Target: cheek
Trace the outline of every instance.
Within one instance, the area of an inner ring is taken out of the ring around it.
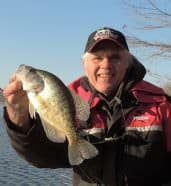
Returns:
[[[92,77],[95,71],[95,69],[93,65],[89,64],[87,65],[85,62],[84,64],[84,71],[86,75],[86,76],[91,77]]]

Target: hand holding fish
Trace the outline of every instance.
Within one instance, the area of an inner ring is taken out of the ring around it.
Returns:
[[[6,102],[6,107],[9,118],[13,123],[19,126],[21,125],[25,125],[20,127],[24,128],[22,129],[25,130],[29,127],[29,111],[28,100],[26,92],[23,90],[21,81],[16,78],[16,76],[12,76],[8,85],[4,88],[3,93],[4,98],[5,96]]]

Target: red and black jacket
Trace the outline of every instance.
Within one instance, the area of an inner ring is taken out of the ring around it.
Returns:
[[[117,119],[114,119],[112,124],[107,125],[108,121],[108,114],[111,113],[103,110],[101,105],[104,105],[104,100],[95,96],[92,100],[92,91],[88,90],[81,86],[83,78],[82,78],[69,85],[73,90],[85,100],[88,101],[91,99],[91,112],[93,117],[90,121],[89,126],[81,126],[81,130],[86,132],[98,138],[103,141],[104,138],[112,137],[113,141],[99,142],[100,155],[101,157],[96,158],[96,165],[94,164],[95,160],[86,161],[81,167],[75,167],[76,172],[79,174],[85,170],[94,170],[90,175],[82,175],[82,178],[92,182],[94,178],[96,182],[100,182],[111,185],[115,185],[114,180],[122,185],[123,179],[127,179],[128,185],[140,185],[140,181],[142,185],[160,184],[165,181],[171,179],[171,175],[169,170],[170,166],[168,166],[171,158],[170,154],[171,148],[171,105],[170,103],[164,94],[163,90],[143,80],[136,84],[128,93],[127,100],[121,105],[122,109],[120,116],[116,115]],[[100,176],[94,174],[98,172]],[[92,173],[93,178],[90,177]],[[122,113],[126,113],[123,116]],[[118,178],[121,176],[122,174],[122,178]]]

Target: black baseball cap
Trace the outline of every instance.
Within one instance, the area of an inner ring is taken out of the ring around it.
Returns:
[[[91,52],[94,47],[95,47],[97,43],[101,42],[103,40],[110,40],[114,42],[116,44],[122,48],[127,49],[129,52],[129,50],[126,40],[125,36],[119,31],[108,27],[105,27],[101,28],[93,32],[89,35],[88,40],[86,44],[84,52]]]

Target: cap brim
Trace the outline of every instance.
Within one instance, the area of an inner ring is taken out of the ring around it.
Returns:
[[[118,46],[121,48],[124,48],[121,44],[114,39],[110,38],[106,39],[105,37],[105,39],[101,39],[94,42],[90,48],[89,46],[89,50],[88,48],[87,52],[91,52],[97,44],[98,44],[103,41],[107,40],[112,41]]]

